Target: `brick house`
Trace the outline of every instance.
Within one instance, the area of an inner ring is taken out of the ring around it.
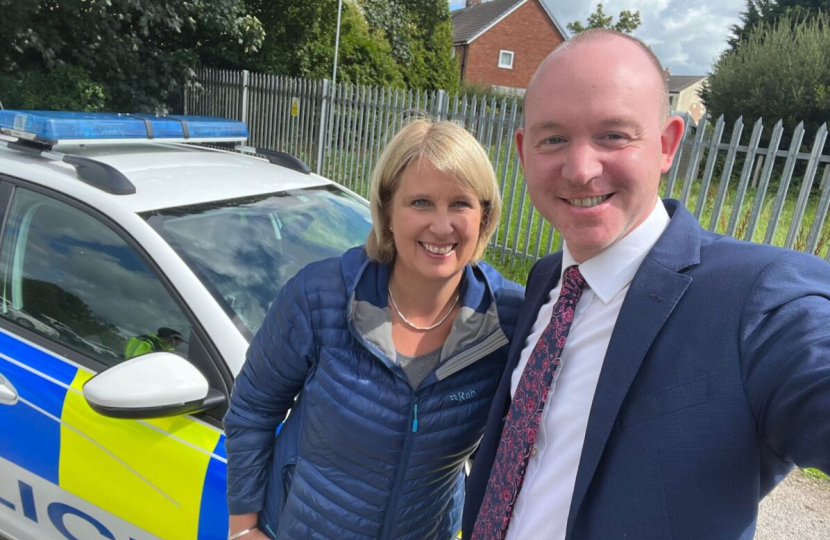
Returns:
[[[455,56],[459,61],[462,81],[482,83],[504,90],[515,90],[522,94],[539,64],[553,49],[567,38],[566,32],[541,0],[494,0],[482,3],[478,0],[467,0],[465,8],[451,12],[454,27],[453,42]]]

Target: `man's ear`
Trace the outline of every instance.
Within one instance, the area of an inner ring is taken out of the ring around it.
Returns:
[[[515,136],[515,141],[518,154],[521,165],[523,170],[524,170],[523,140],[524,136],[524,131],[521,127],[516,129]]]
[[[661,135],[661,151],[662,155],[661,172],[664,173],[668,172],[673,162],[674,157],[682,139],[685,129],[685,122],[681,116],[670,115],[666,122]]]

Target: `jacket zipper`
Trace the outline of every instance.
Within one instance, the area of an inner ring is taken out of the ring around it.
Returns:
[[[413,409],[414,419],[413,417],[412,429],[412,433],[416,433],[418,429],[418,416],[417,418],[418,409],[417,398],[416,398]]]
[[[401,485],[407,469],[404,465],[408,462],[414,441],[414,437],[418,430],[418,403],[415,391],[410,390],[411,402],[409,424],[412,428],[406,431],[406,436],[389,500],[383,526],[378,540],[386,540],[391,529],[401,489]],[[348,326],[351,333],[361,344],[384,364],[388,364],[383,354],[377,347],[370,343],[356,330],[352,316],[348,314]],[[492,333],[466,349],[469,353],[493,336],[494,332],[503,332],[498,326]],[[452,373],[470,366],[493,351],[488,351],[463,368],[451,371]],[[409,383],[402,371],[392,369],[393,373],[402,378]],[[435,378],[435,370],[428,378],[429,379]],[[433,380],[426,384],[432,384],[437,381]]]
[[[414,437],[418,427],[418,422],[417,415],[418,405],[417,398],[414,393],[411,393],[412,399],[412,406],[410,409],[410,422],[412,429],[407,432],[391,494],[387,505],[385,517],[379,540],[383,540],[387,538],[391,529],[401,489],[402,482],[407,470],[406,464],[412,449]]]
[[[395,477],[386,510],[383,526],[378,540],[383,540],[388,537],[401,489],[401,484],[407,469],[405,466],[409,459],[418,425],[417,411],[418,403],[415,391],[410,388],[410,398],[411,406],[407,425],[412,428],[405,430],[406,435]],[[355,329],[353,319],[349,315],[348,320],[349,329],[362,345],[382,362],[386,363],[384,356],[375,346],[370,343]],[[392,369],[393,373],[402,378],[409,384],[403,372]]]

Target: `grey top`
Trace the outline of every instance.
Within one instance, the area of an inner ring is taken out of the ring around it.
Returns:
[[[437,364],[436,375],[439,380],[444,380],[453,374],[469,366],[508,343],[507,337],[502,330],[496,302],[492,302],[486,312],[478,313],[474,307],[462,306],[458,311],[449,334],[441,349],[441,361]],[[355,300],[353,291],[350,303],[350,315],[353,321],[355,330],[371,346],[376,347],[382,362],[396,363],[397,352],[392,337],[392,327],[390,306],[378,307],[369,302]]]
[[[431,352],[422,355],[411,357],[397,351],[397,361],[404,371],[413,390],[417,390],[422,382],[433,370],[440,360],[442,348],[439,348]]]

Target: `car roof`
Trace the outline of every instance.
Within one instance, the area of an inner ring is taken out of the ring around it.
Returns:
[[[166,208],[186,206],[276,192],[332,184],[316,174],[306,174],[273,164],[266,160],[241,153],[185,144],[147,143],[79,145],[56,145],[52,151],[85,157],[112,166],[124,175],[135,187],[135,193],[127,195],[110,194],[79,180],[77,172],[72,165],[0,147],[0,172],[36,183],[88,202],[99,201],[122,207],[137,213]]]

